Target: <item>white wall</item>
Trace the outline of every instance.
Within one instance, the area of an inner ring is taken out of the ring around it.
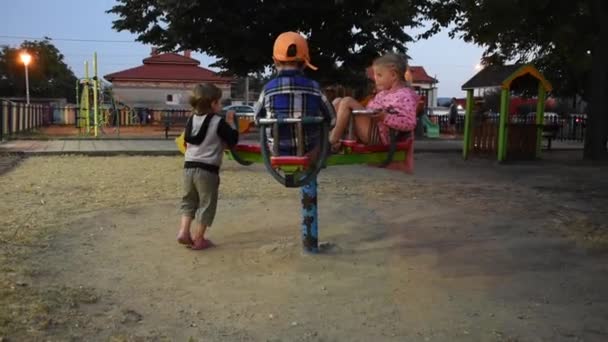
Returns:
[[[430,84],[424,83],[413,83],[412,85],[413,87],[417,87],[424,90],[428,90],[428,94],[427,103],[428,107],[437,107],[438,90],[437,88]]]
[[[193,85],[183,88],[166,87],[132,86],[126,86],[116,85],[112,87],[115,99],[130,106],[135,107],[164,108],[189,108],[189,99],[191,95],[191,89],[195,86]],[[219,84],[217,85],[222,91],[222,99],[230,98],[231,94],[231,90],[230,85]],[[171,95],[172,101],[168,102],[168,95]]]

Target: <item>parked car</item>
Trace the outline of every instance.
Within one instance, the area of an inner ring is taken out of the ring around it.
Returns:
[[[437,99],[437,105],[440,107],[449,107],[449,106],[451,103],[452,99],[449,97],[440,97],[438,98]]]
[[[222,109],[221,114],[224,115],[229,111],[235,111],[238,117],[239,114],[240,115],[245,114],[245,115],[249,114],[250,115],[254,113],[254,109],[252,106],[244,105],[229,105],[231,106],[227,106]]]

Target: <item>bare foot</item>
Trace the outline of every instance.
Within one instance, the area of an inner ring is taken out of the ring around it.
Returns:
[[[177,239],[178,243],[189,246],[193,245],[194,242],[193,241],[191,238],[189,233],[180,231],[179,235],[178,233]]]
[[[329,143],[331,144],[331,151],[332,153],[336,153],[339,152],[342,146],[342,144],[339,140],[338,142],[333,143]]]
[[[214,246],[214,244],[209,240],[202,238],[194,241],[194,243],[189,247],[193,250],[202,250],[210,248]]]

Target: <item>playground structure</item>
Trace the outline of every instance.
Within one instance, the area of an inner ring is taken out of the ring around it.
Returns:
[[[387,146],[376,142],[371,145],[364,145],[354,139],[353,119],[351,118],[347,139],[342,140],[342,149],[340,153],[329,155],[329,123],[322,117],[305,117],[301,118],[269,118],[259,119],[257,123],[259,134],[259,144],[239,144],[226,152],[229,158],[245,166],[255,163],[262,163],[275,180],[285,187],[296,188],[301,188],[302,218],[301,228],[304,252],[319,253],[318,237],[317,184],[317,176],[322,169],[328,166],[360,164],[368,164],[399,169],[409,173],[413,172],[413,157],[414,139],[413,134],[390,131],[390,142]],[[278,136],[279,125],[295,125],[298,143],[297,150],[297,155],[279,155],[279,145],[269,138],[268,133],[271,130],[273,136]],[[320,132],[320,139],[316,150],[305,154],[303,143],[304,131],[304,125],[316,125]],[[177,147],[183,153],[187,150],[183,134],[176,138]],[[367,110],[355,110],[352,115],[376,115],[377,111]],[[242,116],[254,117],[250,114]]]
[[[425,131],[425,134],[427,138],[433,138],[435,139],[440,137],[440,125],[432,121],[430,117],[425,113],[423,113],[420,117],[420,122],[423,126]]]
[[[463,158],[467,159],[472,156],[490,156],[495,155],[498,161],[536,159],[540,157],[542,136],[544,125],[544,117],[546,94],[552,90],[552,86],[534,66],[529,64],[517,65],[490,66],[483,69],[469,80],[461,88],[467,92],[463,152]],[[534,122],[521,122],[517,120],[512,121],[509,112],[510,95],[513,88],[528,88],[536,84],[538,89],[537,102],[537,108]],[[501,109],[498,123],[485,120],[481,115],[474,115],[474,90],[481,88],[501,87]]]
[[[266,169],[277,182],[286,187],[293,188],[301,188],[302,218],[301,228],[303,248],[306,253],[319,253],[318,234],[317,188],[317,176],[322,169],[329,166],[361,164],[369,164],[399,169],[409,173],[413,173],[414,161],[413,157],[414,145],[414,132],[400,132],[390,129],[390,141],[387,146],[373,139],[370,145],[359,143],[354,136],[354,115],[376,115],[378,111],[363,109],[365,110],[354,110],[349,123],[348,138],[341,140],[341,153],[329,154],[329,124],[324,117],[308,117],[292,118],[288,117],[264,118],[256,120],[259,133],[259,144],[239,144],[227,151],[228,157],[245,166],[255,163],[263,163]],[[269,136],[270,131],[273,137],[279,137],[279,127],[285,125],[296,126],[297,155],[280,155],[279,144],[274,142]],[[320,134],[316,150],[306,153],[304,145],[304,126],[316,126]],[[244,120],[236,116],[237,130],[242,131],[241,121],[248,127],[247,122],[256,119],[253,114],[240,115],[248,118]],[[179,150],[185,154],[186,146],[183,134],[175,140]],[[373,81],[373,75],[370,67],[366,71],[368,78]],[[412,75],[407,69],[404,78],[411,81]],[[370,127],[372,131],[376,131],[378,127]]]
[[[368,146],[358,142],[354,135],[354,116],[360,115],[375,116],[379,111],[365,109],[353,111],[350,119],[347,139],[341,140],[341,152],[330,154],[329,137],[330,128],[326,118],[320,116],[291,118],[287,117],[255,118],[253,114],[236,115],[236,127],[238,131],[243,132],[242,124],[249,128],[248,122],[255,120],[259,133],[259,144],[238,144],[226,152],[229,158],[245,166],[255,163],[262,163],[273,178],[284,187],[301,189],[302,216],[301,229],[303,248],[306,253],[319,253],[318,232],[317,177],[321,169],[329,166],[363,164],[368,164],[399,169],[409,173],[413,173],[414,161],[413,157],[414,145],[414,132],[400,132],[390,129],[390,141],[386,146],[374,138]],[[279,126],[296,126],[294,130],[297,144],[297,155],[281,155],[278,142],[269,137],[270,132],[273,138],[279,137]],[[314,151],[305,151],[304,126],[316,126],[320,138]],[[183,154],[187,150],[183,133],[176,140],[177,147]],[[411,81],[412,77],[411,72],[406,69],[405,80]],[[374,79],[369,67],[367,71],[368,78]],[[372,123],[371,132],[376,131],[375,123]]]
[[[100,108],[99,95],[101,91],[100,84],[98,77],[97,66],[97,53],[95,52],[93,56],[93,77],[89,77],[89,66],[88,61],[84,62],[85,77],[82,79],[78,79],[76,83],[76,105],[78,109],[77,121],[77,127],[81,129],[84,128],[84,133],[87,135],[91,134],[91,128],[94,138],[98,136],[99,130],[98,130],[100,118]]]
[[[91,135],[98,138],[100,134],[106,134],[105,128],[113,127],[113,131],[116,135],[120,135],[120,125],[128,126],[141,123],[138,113],[132,108],[123,104],[117,103],[115,97],[110,88],[102,88],[102,81],[98,75],[98,65],[97,54],[95,51],[92,62],[93,76],[90,76],[89,64],[88,60],[84,62],[84,78],[78,79],[76,83],[76,118],[75,123],[82,135]]]
[[[438,123],[432,121],[428,114],[430,110],[427,100],[428,90],[421,89],[416,91],[420,97],[416,112],[417,112],[418,121],[418,125],[423,126],[417,129],[421,129],[424,134],[427,138],[440,138],[440,127]],[[407,73],[406,75],[406,81],[407,79]]]
[[[427,114],[429,110],[428,100],[431,90],[431,89],[414,88],[420,97],[420,102],[417,108],[417,113],[422,113],[419,117],[418,123],[423,126],[424,132],[427,138],[440,138],[440,126],[432,121]],[[408,84],[412,84],[414,81],[413,75],[410,67],[408,67],[405,74],[405,79]]]

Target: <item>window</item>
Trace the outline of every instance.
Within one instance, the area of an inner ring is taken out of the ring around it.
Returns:
[[[166,97],[166,104],[174,105],[178,105],[180,101],[180,94],[167,94]]]

